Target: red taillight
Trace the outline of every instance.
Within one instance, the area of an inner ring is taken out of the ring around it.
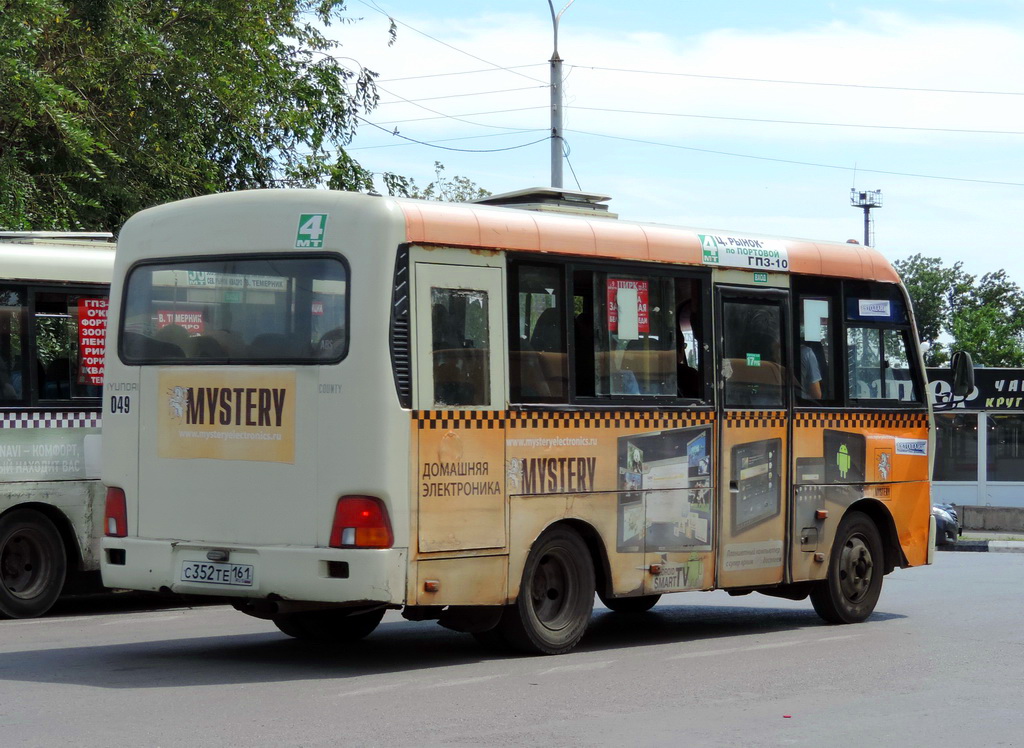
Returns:
[[[364,496],[346,496],[339,499],[337,504],[329,543],[331,547],[342,548],[390,548],[393,543],[393,536],[386,507],[378,498]]]
[[[125,537],[127,533],[127,520],[126,497],[123,489],[112,487],[107,488],[104,523],[106,537]]]

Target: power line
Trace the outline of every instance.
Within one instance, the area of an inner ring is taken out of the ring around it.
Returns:
[[[415,104],[419,102],[436,100],[477,96],[534,90],[541,88],[548,88],[548,86],[530,86],[516,88],[455,94],[415,99],[408,99],[398,96],[399,101],[392,101],[378,102],[377,106],[390,105],[400,103],[404,103]],[[396,95],[387,91],[385,91],[391,95]],[[385,89],[378,87],[383,91]]]
[[[540,109],[548,109],[548,106],[540,105],[542,106],[525,107],[501,110],[467,113],[459,115],[451,115],[439,114],[439,116],[387,121],[378,124],[384,125],[428,121],[440,119],[455,119],[461,121],[460,117],[479,116],[510,113],[528,111]],[[469,122],[467,123],[487,127],[498,127],[493,125],[487,125],[480,123]],[[505,129],[515,129],[513,128],[502,128]]]
[[[431,78],[464,75],[480,73],[490,73],[495,72],[495,68],[486,68],[473,70],[419,75],[394,78],[382,79],[378,81],[388,83],[393,82]],[[541,66],[547,66],[548,63],[534,63],[502,68],[502,70],[513,70]],[[543,84],[546,86],[550,84]]]
[[[430,145],[437,143],[452,142],[486,138],[503,137],[514,134],[537,132],[547,132],[547,128],[539,128],[539,129],[515,131],[516,132],[493,133],[471,136],[467,136],[439,139],[426,142]],[[415,143],[391,143],[380,145],[349,147],[344,150],[348,151],[367,150],[389,148],[404,147]],[[393,131],[387,131],[389,135]]]
[[[412,105],[436,115],[436,117],[430,117],[383,122],[378,124],[401,124],[426,120],[443,119],[450,119],[472,125],[482,127],[507,130],[526,129],[529,128],[509,128],[500,126],[474,122],[461,118],[464,116],[476,116],[474,115],[449,115],[405,98],[391,91],[378,86],[378,89],[404,102]],[[491,112],[494,113],[506,113],[504,112]],[[515,110],[505,110],[506,112]]]
[[[903,126],[804,121],[777,120],[771,119],[720,116],[683,113],[645,111],[592,107],[574,105],[570,108],[580,110],[602,112],[702,119],[761,123],[837,127],[894,130],[974,134],[1007,135],[1024,135],[1024,131],[1012,131]]]
[[[698,78],[705,79],[776,84],[833,87],[935,93],[1014,96],[1024,96],[1024,92],[1016,91],[998,91],[955,89],[948,89],[861,84],[814,81],[806,81],[713,75],[663,71],[641,70],[579,65],[571,65],[575,67],[597,71]]]
[[[842,166],[745,154],[700,148],[620,136],[609,135],[572,129],[577,134],[676,149],[710,154],[788,164],[847,171],[855,171],[886,175],[960,182],[1006,186],[1024,187],[1024,183],[1016,182],[978,179],[891,171]]]
[[[371,3],[364,0],[357,0],[362,4],[367,7],[386,16],[391,21],[446,47],[483,63],[491,66],[495,69],[506,71],[518,76],[526,78],[537,83],[545,84],[545,81],[537,79],[519,72],[514,68],[502,66],[454,46],[409,25],[397,19],[393,16],[385,11],[375,2]]]
[[[391,135],[413,143],[448,151],[468,153],[494,153],[514,150],[531,146],[549,140],[548,136],[531,142],[514,146],[492,149],[461,149],[437,145],[434,143],[414,139],[400,134],[397,130],[389,130],[358,115],[352,115],[358,120],[368,125],[383,131]]]

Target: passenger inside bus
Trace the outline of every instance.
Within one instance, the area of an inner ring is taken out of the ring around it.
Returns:
[[[696,332],[700,327],[696,310],[692,308],[691,299],[679,304],[676,317],[678,333],[677,342],[677,394],[681,397],[696,398],[701,396],[702,384],[698,370],[690,365],[687,355],[687,332],[691,335],[696,343],[697,337]]]

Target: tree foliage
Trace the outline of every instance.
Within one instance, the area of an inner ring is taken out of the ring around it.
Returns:
[[[444,174],[445,168],[442,163],[434,161],[435,179],[425,187],[421,188],[410,178],[396,178],[388,185],[390,193],[409,197],[430,200],[438,200],[446,202],[468,202],[490,196],[492,193],[480,187],[466,177],[456,176],[449,178]]]
[[[948,268],[937,258],[917,254],[903,261],[893,263],[902,277],[912,301],[919,335],[926,348],[925,359],[929,366],[940,366],[948,362],[950,350],[964,350],[972,354],[975,363],[987,366],[1024,366],[1024,291],[1001,270],[978,277],[966,273],[959,261]]]
[[[339,0],[0,0],[0,185],[0,227],[12,229],[117,229],[127,216],[150,205],[214,191],[280,186],[311,186],[327,183],[339,189],[372,189],[372,175],[341,150],[352,139],[360,112],[370,111],[378,100],[372,71],[336,55],[339,44],[326,35],[330,25],[350,23]]]

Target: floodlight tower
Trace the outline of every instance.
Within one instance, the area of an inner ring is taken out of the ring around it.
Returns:
[[[851,191],[851,206],[862,209],[864,213],[864,246],[871,246],[870,237],[870,212],[872,208],[878,208],[882,207],[882,195],[881,190],[867,191],[859,191],[854,188]]]
[[[550,60],[551,125],[551,187],[560,189],[563,185],[563,166],[564,148],[562,134],[562,61],[557,50],[559,21],[562,15],[575,0],[569,0],[561,10],[556,14],[552,0],[548,0],[552,18],[554,37],[554,44],[552,56]]]

